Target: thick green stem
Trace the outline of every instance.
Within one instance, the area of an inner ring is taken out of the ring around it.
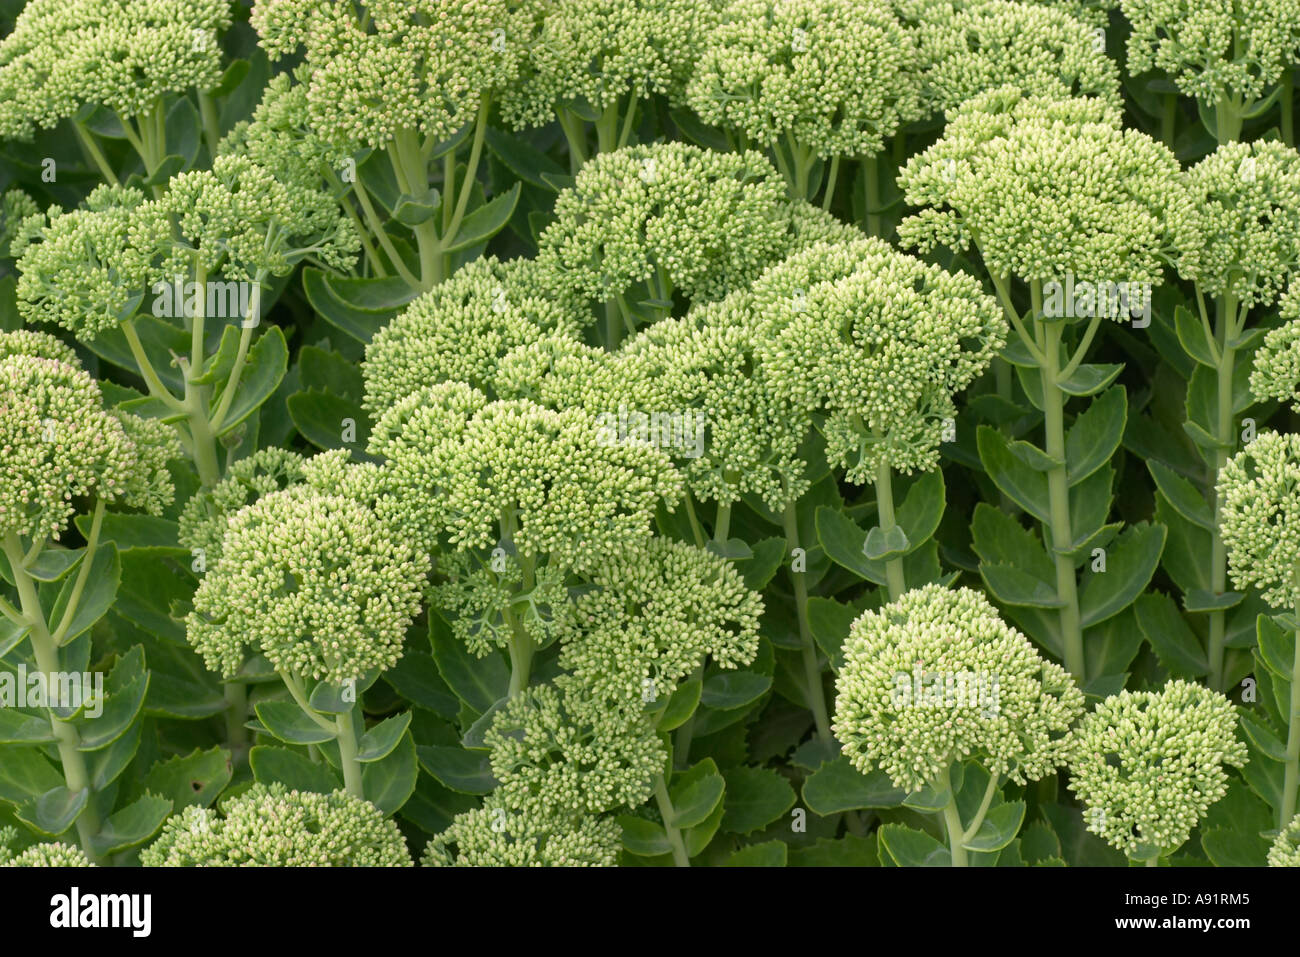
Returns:
[[[115,186],[120,184],[116,175],[91,133],[80,123],[74,121],[72,125],[85,152],[97,168],[103,178],[109,183]]]
[[[509,642],[509,654],[511,665],[511,675],[508,690],[509,696],[514,697],[528,687],[530,679],[532,662],[536,647],[530,636],[525,632],[513,610],[507,610],[506,617],[512,629],[512,637]]]
[[[1171,92],[1163,95],[1162,104],[1161,129],[1161,139],[1166,146],[1172,149],[1175,141],[1178,104],[1177,94]]]
[[[336,721],[337,739],[345,786],[348,794],[364,800],[361,765],[357,758],[358,746],[353,724],[354,717],[353,712],[337,715]]]
[[[732,504],[719,502],[717,508],[714,526],[713,541],[724,543],[729,539]]]
[[[694,735],[694,728],[698,711],[698,707],[677,730],[675,734],[674,745],[675,763],[678,768],[684,768],[689,765],[690,751]],[[704,665],[702,662],[694,671],[691,678],[692,681],[702,681],[704,673]]]
[[[214,98],[203,91],[198,91],[198,98],[199,109],[206,141],[209,148],[210,157],[216,158],[220,138],[220,125]]]
[[[105,500],[97,499],[93,512],[91,529],[87,537],[86,545],[70,597],[63,616],[52,635],[55,647],[61,647],[66,639],[84,590],[96,552],[106,506]]]
[[[892,476],[888,464],[883,463],[878,467],[874,485],[877,494],[878,514],[878,524],[882,532],[887,534],[897,527],[892,486]],[[906,592],[906,583],[902,558],[891,558],[886,561],[886,576],[891,600],[897,600]]]
[[[808,696],[808,703],[814,719],[818,737],[827,749],[834,748],[834,739],[831,732],[817,648],[812,637],[808,608],[808,596],[804,573],[791,569],[791,575],[795,598],[801,650]],[[787,554],[792,554],[799,546],[799,535],[797,510],[792,502],[783,512],[783,521],[787,544]]]
[[[672,822],[675,813],[663,775],[657,775],[655,779],[655,793],[656,803],[664,822],[664,826],[671,848],[675,866],[680,867],[690,867],[690,862],[681,832]]]
[[[1288,717],[1288,731],[1282,800],[1279,810],[1279,828],[1285,828],[1296,814],[1298,794],[1300,790],[1300,569],[1298,569],[1293,585],[1296,597],[1294,610],[1298,627],[1295,636],[1295,646],[1290,687],[1290,713]]]
[[[837,153],[831,160],[828,177],[822,202],[821,207],[824,211],[828,211],[832,203],[838,177],[839,168],[841,159]]]
[[[1228,461],[1229,451],[1235,444],[1233,409],[1233,385],[1235,374],[1236,351],[1231,344],[1236,337],[1235,320],[1237,305],[1233,296],[1223,296],[1218,300],[1215,333],[1218,354],[1217,383],[1218,414],[1215,425],[1216,442],[1214,470],[1209,491],[1213,503],[1215,518],[1211,552],[1211,592],[1220,596],[1228,590],[1226,546],[1220,533],[1222,504],[1217,494],[1217,478]],[[1207,655],[1209,667],[1208,682],[1212,690],[1223,691],[1226,630],[1226,612],[1222,610],[1211,611]]]
[[[562,107],[556,112],[559,123],[569,148],[570,164],[570,173],[575,174],[587,162],[586,136],[581,120],[568,110]]]
[[[880,179],[879,164],[876,156],[872,155],[863,160],[865,195],[866,217],[866,230],[869,235],[880,237],[882,232],[880,211]]]
[[[3,541],[3,550],[10,564],[22,611],[30,628],[29,637],[38,669],[46,675],[46,688],[59,687],[58,673],[61,669],[57,642],[50,632],[34,581],[22,565],[23,553],[18,537],[11,532]],[[84,754],[79,750],[80,740],[75,727],[59,718],[51,711],[47,711],[52,733],[55,738],[67,789],[72,792],[87,791],[87,802],[75,824],[81,846],[87,857],[94,863],[102,863],[95,851],[91,840],[100,831],[100,820]]]
[[[232,759],[237,766],[246,760],[249,747],[248,729],[245,725],[248,713],[247,688],[244,684],[232,681],[223,682],[223,693],[226,704],[225,715],[225,737],[226,745],[232,753]]]
[[[1057,599],[1062,602],[1059,617],[1066,666],[1079,683],[1087,680],[1076,575],[1073,557],[1073,540],[1065,443],[1064,410],[1067,395],[1060,387],[1060,349],[1063,326],[1061,322],[1042,322],[1036,308],[1034,321],[1045,342],[1044,362],[1040,367],[1045,413],[1046,453],[1061,464],[1047,472],[1049,491],[1049,532],[1057,579]]]
[[[951,786],[950,771],[946,768],[940,785],[948,791],[949,799],[943,810],[943,814],[949,843],[952,866],[968,867],[968,854],[963,844],[965,833],[956,802],[956,796]]]
[[[1217,101],[1215,110],[1217,138],[1220,145],[1238,141],[1240,139],[1243,122],[1243,118],[1237,105],[1226,94]]]

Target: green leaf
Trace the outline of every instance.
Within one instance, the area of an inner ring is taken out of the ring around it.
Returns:
[[[1212,509],[1205,501],[1198,490],[1187,480],[1157,460],[1148,460],[1146,464],[1160,492],[1174,509],[1185,518],[1198,526],[1212,532],[1216,529]]]
[[[61,785],[63,781],[62,775],[38,748],[11,748],[6,751],[4,758],[0,763],[0,799],[14,804],[21,804]]]
[[[359,693],[364,690],[362,681],[340,684],[322,680],[313,687],[308,697],[308,704],[313,710],[326,715],[340,715],[350,713],[356,705]]]
[[[120,553],[134,549],[152,549],[180,555],[190,553],[179,545],[179,530],[177,521],[145,514],[107,512],[103,517],[100,535],[101,544],[112,542]],[[88,535],[91,526],[90,515],[76,517],[75,524],[83,536]]]
[[[788,852],[787,845],[778,839],[761,843],[749,845],[736,852],[721,865],[725,867],[786,867]]]
[[[712,813],[702,822],[686,830],[683,835],[683,839],[688,857],[693,858],[702,853],[708,846],[717,832],[725,813],[725,802],[720,800],[716,805]]]
[[[322,762],[314,762],[300,752],[277,746],[255,746],[250,750],[249,759],[255,780],[263,785],[279,782],[289,789],[319,793],[330,793],[341,787],[341,782],[328,765]]]
[[[1015,606],[1047,608],[1052,609],[1065,607],[1065,601],[1057,595],[1054,585],[1044,581],[1035,575],[1012,566],[981,563],[979,567],[980,573],[988,589],[999,602]]]
[[[109,856],[144,843],[160,829],[173,809],[173,801],[154,795],[146,794],[107,819],[99,832],[91,840],[92,847],[98,856]]]
[[[66,549],[47,546],[27,568],[27,572],[33,579],[43,582],[52,582],[60,580],[78,565],[84,554],[84,549]],[[11,577],[6,574],[6,581]]]
[[[285,743],[299,745],[318,744],[336,739],[336,732],[322,727],[306,715],[296,703],[283,701],[267,701],[256,704],[255,709],[258,718],[267,731],[276,738]]]
[[[870,561],[865,554],[866,534],[849,518],[837,509],[827,506],[819,506],[815,514],[815,521],[818,538],[826,554],[831,560],[861,577],[878,585],[886,585],[883,563]]]
[[[92,754],[89,764],[90,786],[94,791],[99,792],[108,788],[135,758],[140,746],[142,722],[136,722],[129,727],[126,733],[115,740],[111,745]]]
[[[803,847],[791,847],[788,860],[788,866],[827,867],[880,867],[876,838],[874,834],[861,838],[850,833],[836,839],[821,838],[811,845]]]
[[[461,743],[462,747],[472,750],[489,750],[485,740],[487,732],[491,729],[498,714],[510,700],[508,696],[503,695],[472,723],[462,736]]]
[[[785,554],[786,540],[780,536],[774,536],[755,543],[751,548],[751,555],[745,559],[736,561],[735,566],[742,576],[747,588],[756,591],[761,591],[769,584],[780,565]]]
[[[494,652],[483,658],[474,658],[452,633],[450,628],[436,611],[431,610],[428,615],[430,640],[434,659],[447,686],[467,705],[481,715],[507,694],[511,672],[499,653]]]
[[[439,189],[429,188],[422,196],[400,195],[393,211],[393,218],[407,227],[415,227],[431,220],[441,207],[442,199]]]
[[[143,781],[143,790],[170,799],[176,812],[193,805],[204,807],[210,806],[232,778],[231,754],[227,751],[216,746],[206,751],[196,749],[186,756],[176,756],[154,764]]]
[[[1266,863],[1269,844],[1258,835],[1224,828],[1212,828],[1204,831],[1201,836],[1201,845],[1211,863],[1217,867],[1262,867]]]
[[[1113,457],[1122,440],[1128,416],[1127,393],[1121,385],[1107,390],[1079,415],[1066,435],[1066,456],[1068,483],[1072,486],[1089,477]]]
[[[287,370],[288,350],[283,333],[278,326],[270,326],[267,332],[261,336],[249,351],[246,364],[240,376],[235,395],[226,415],[218,427],[217,437],[227,435],[265,403],[277,389]]]
[[[1010,844],[1019,831],[1025,815],[1025,803],[1020,801],[998,804],[990,809],[976,834],[962,845],[967,849],[973,851],[988,852],[1000,850]]]
[[[408,711],[387,718],[366,731],[360,740],[358,746],[357,761],[361,763],[369,763],[381,760],[389,755],[396,748],[411,722],[412,714]]]
[[[726,809],[721,826],[724,831],[745,835],[764,828],[784,815],[793,807],[796,797],[789,781],[775,770],[742,766],[724,771]]]
[[[303,269],[303,286],[305,294],[314,311],[332,325],[360,343],[369,343],[377,331],[385,326],[392,317],[418,295],[418,290],[412,290],[400,277],[372,278],[352,278],[332,276],[317,269],[309,267]]]
[[[1024,463],[1010,448],[1007,438],[990,426],[980,426],[977,432],[977,443],[981,462],[996,486],[1009,498],[1032,516],[1043,522],[1050,521],[1047,477]]]
[[[900,867],[951,866],[951,856],[949,850],[928,833],[899,824],[884,824],[879,828],[878,837],[880,845],[895,863]]]
[[[1030,865],[1051,858],[1060,859],[1062,852],[1060,842],[1055,833],[1048,824],[1042,821],[1034,821],[1020,832],[1020,851],[1022,859]]]
[[[62,784],[17,806],[14,813],[19,820],[37,832],[51,838],[59,837],[73,825],[87,805],[89,790],[85,787],[73,792]]]
[[[1204,323],[1193,315],[1189,309],[1180,305],[1173,311],[1177,337],[1185,352],[1198,363],[1208,368],[1217,370],[1218,364],[1214,356],[1217,346],[1208,340],[1205,331]]]
[[[1166,539],[1165,526],[1142,523],[1131,527],[1121,534],[1115,546],[1108,551],[1105,573],[1089,573],[1085,577],[1080,597],[1080,611],[1082,627],[1086,628],[1105,620],[1128,607],[1148,585],[1159,563]]]
[[[1009,450],[1022,462],[1035,471],[1045,473],[1050,472],[1064,464],[1060,459],[1054,458],[1031,443],[1023,440],[1011,441],[1008,446]]]
[[[521,188],[521,182],[517,182],[505,193],[495,197],[484,205],[465,216],[456,235],[444,249],[444,252],[453,253],[484,243],[503,229],[513,214],[519,199]]]
[[[909,550],[910,543],[907,535],[902,527],[896,525],[887,531],[878,526],[869,530],[864,541],[863,551],[867,558],[874,561],[887,560],[905,555]]]
[[[1236,592],[1227,592],[1219,594],[1203,589],[1190,589],[1184,597],[1184,609],[1190,613],[1205,613],[1221,610],[1225,611],[1240,605],[1246,596],[1242,593]]]
[[[673,731],[686,722],[695,712],[701,700],[703,682],[696,677],[684,682],[674,690],[656,724],[657,731]]]
[[[69,627],[62,641],[65,645],[83,633],[97,622],[108,610],[115,600],[121,579],[121,567],[116,547],[111,543],[101,543],[95,553]],[[76,584],[76,575],[65,580],[47,620],[61,624]]]
[[[411,796],[415,789],[419,772],[414,741],[409,729],[403,734],[395,748],[384,758],[365,764],[362,769],[362,786],[366,798],[386,815],[391,815],[401,808]]]
[[[664,827],[657,822],[628,815],[621,815],[616,819],[622,828],[622,845],[631,854],[641,857],[656,857],[672,853],[672,848]]]
[[[846,756],[841,756],[824,764],[805,781],[803,788],[803,801],[813,813],[824,817],[845,811],[869,808],[888,808],[900,806],[907,796],[906,792],[893,786],[886,773],[877,768],[865,776],[854,768]]]
[[[1250,740],[1258,751],[1274,761],[1283,762],[1287,760],[1287,747],[1271,729],[1248,710],[1243,708],[1238,710],[1238,715],[1243,729]]]
[[[849,633],[852,624],[861,614],[854,608],[829,598],[813,597],[808,600],[807,608],[810,629],[815,642],[830,660],[833,670],[837,672],[843,667],[843,644]]]
[[[896,521],[905,532],[908,553],[913,552],[934,536],[942,520],[946,506],[946,489],[942,470],[923,473],[909,488],[897,510]]]
[[[355,400],[331,393],[314,389],[295,393],[287,398],[286,403],[291,421],[300,434],[319,449],[326,450],[345,448],[351,449],[356,457],[361,458],[368,441],[370,426],[369,418],[359,403]]]
[[[449,720],[456,720],[461,703],[444,681],[432,656],[420,653],[408,652],[402,656],[397,665],[384,673],[383,678],[390,685],[407,701]]]
[[[1208,674],[1209,668],[1205,653],[1197,637],[1180,613],[1173,599],[1161,593],[1149,593],[1138,598],[1134,606],[1139,627],[1162,665],[1174,677],[1196,679]]]
[[[478,795],[488,794],[497,787],[498,783],[492,773],[489,754],[481,751],[468,751],[458,747],[434,745],[416,747],[420,766],[443,785],[459,793]]]
[[[358,402],[364,397],[364,380],[360,369],[357,364],[336,351],[305,345],[298,351],[297,360],[301,386],[307,389],[320,389]]]
[[[732,710],[749,704],[761,697],[772,686],[772,677],[745,671],[726,671],[709,677],[704,681],[700,700],[705,706],[719,710]]]
[[[0,616],[0,660],[6,656],[26,638],[30,631],[30,626],[25,624],[21,625],[16,624],[4,616]]]
[[[725,791],[725,781],[712,758],[707,758],[680,774],[670,790],[670,796],[674,812],[671,823],[679,829],[692,828],[705,822],[722,799]]]
[[[17,710],[0,699],[0,745],[29,746],[52,742],[56,740],[49,719]]]
[[[149,675],[144,666],[144,656],[141,647],[137,645],[118,660],[104,684],[106,700],[100,715],[92,717],[87,708],[72,722],[78,730],[80,751],[89,752],[108,746],[125,732],[140,713],[149,683]]]
[[[1123,370],[1124,365],[1105,365],[1083,364],[1069,378],[1060,382],[1059,386],[1063,392],[1073,396],[1081,397],[1093,395],[1109,387]]]
[[[552,192],[557,191],[544,175],[565,176],[564,169],[546,154],[536,149],[521,138],[489,126],[486,130],[485,140],[489,149],[516,178],[530,184]]]
[[[1291,681],[1295,651],[1295,635],[1293,631],[1281,627],[1273,617],[1261,614],[1256,621],[1258,652],[1259,657],[1266,667],[1277,677],[1287,681]]]

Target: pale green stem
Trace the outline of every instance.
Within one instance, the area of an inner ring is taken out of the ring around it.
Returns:
[[[664,822],[664,826],[671,848],[675,866],[680,867],[689,867],[690,863],[682,835],[679,829],[671,823],[675,815],[668,790],[662,774],[655,777],[655,793],[656,803]]]
[[[1215,341],[1219,359],[1216,371],[1218,412],[1215,427],[1214,473],[1209,490],[1215,516],[1211,548],[1211,592],[1220,596],[1228,590],[1226,547],[1220,532],[1222,512],[1222,504],[1217,493],[1217,478],[1228,461],[1230,450],[1235,444],[1233,409],[1233,384],[1235,376],[1236,350],[1232,345],[1237,333],[1234,320],[1238,308],[1234,297],[1225,295],[1217,302]],[[1213,690],[1223,691],[1226,630],[1226,611],[1215,610],[1210,612],[1207,658],[1209,666],[1208,683]]]
[[[72,125],[85,151],[99,171],[101,176],[109,183],[116,186],[119,182],[115,173],[92,135],[81,123],[73,121]]]
[[[62,618],[52,635],[55,647],[61,647],[66,637],[81,599],[97,547],[106,507],[105,500],[101,498],[96,500],[92,518],[91,530],[87,538],[86,545],[70,597]]]
[[[1300,788],[1300,568],[1298,568],[1293,585],[1295,592],[1294,610],[1297,624],[1291,679],[1285,768],[1281,805],[1279,809],[1279,828],[1285,828],[1296,814],[1298,795]]]
[[[791,575],[795,597],[801,650],[810,709],[813,716],[819,738],[828,750],[834,748],[834,740],[831,732],[817,648],[812,636],[808,608],[808,596],[804,572],[792,571]],[[783,512],[784,529],[787,540],[787,555],[791,554],[799,545],[798,517],[795,505],[791,503]]]
[[[391,241],[371,202],[368,192],[358,176],[353,185],[355,194],[360,204],[371,234],[387,254],[394,271],[412,289],[420,289],[420,281],[408,268]]]
[[[337,716],[335,724],[340,756],[340,761],[347,793],[361,800],[365,798],[362,780],[362,768],[357,759],[358,745],[353,725],[353,715],[351,711]]]
[[[121,327],[139,371],[153,397],[158,399],[174,411],[183,411],[185,406],[162,382],[144,350],[132,320],[126,320],[121,323]]]
[[[948,791],[949,799],[943,810],[944,820],[949,842],[952,866],[968,867],[968,854],[963,844],[965,833],[956,802],[956,796],[952,788],[950,770],[945,768],[941,781],[941,786]]]
[[[87,804],[78,817],[75,824],[82,849],[94,864],[102,860],[94,850],[92,839],[100,831],[100,820],[84,754],[79,750],[80,739],[75,726],[58,718],[52,711],[47,711],[51,729],[55,738],[67,790],[74,792],[87,791]],[[50,633],[34,581],[22,566],[22,547],[16,535],[9,533],[3,541],[3,549],[10,564],[23,613],[30,628],[29,636],[37,666],[46,676],[47,687],[52,687],[61,668],[57,643]]]
[[[874,484],[877,495],[878,513],[878,524],[882,532],[887,533],[897,527],[892,486],[892,475],[888,464],[883,462],[878,466]],[[891,600],[897,600],[907,591],[902,558],[895,557],[885,561],[886,575]]]
[[[824,211],[829,209],[832,203],[834,192],[836,187],[840,163],[840,156],[837,154],[832,157],[829,169],[828,180],[825,189],[821,206]]]
[[[1048,531],[1056,572],[1058,600],[1062,602],[1059,617],[1066,666],[1079,683],[1087,680],[1076,574],[1072,556],[1073,542],[1065,441],[1064,408],[1067,396],[1060,387],[1060,345],[1062,334],[1062,322],[1041,322],[1036,306],[1034,322],[1043,335],[1045,344],[1045,362],[1040,368],[1045,414],[1046,453],[1060,463],[1047,473],[1049,490],[1049,514]]]

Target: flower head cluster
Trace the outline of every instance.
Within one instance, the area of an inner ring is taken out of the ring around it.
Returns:
[[[913,31],[920,51],[926,98],[931,111],[947,113],[975,95],[1009,85],[1028,95],[1096,97],[1117,108],[1121,105],[1118,67],[1105,53],[1093,28],[1072,16],[1021,0],[906,0],[897,4]]]
[[[52,209],[48,223],[33,229],[20,243],[18,297],[20,310],[28,321],[58,323],[86,341],[137,313],[147,289],[173,282],[175,276],[250,281],[287,274],[298,263],[307,259],[335,269],[350,265],[360,244],[355,229],[328,193],[300,183],[285,185],[273,170],[258,165],[245,155],[219,155],[211,169],[177,174],[161,199],[147,201],[138,189],[101,186],[90,194],[85,209],[62,213]]]
[[[167,820],[159,837],[141,853],[141,863],[147,867],[221,867],[244,866],[292,867],[388,867],[413,866],[405,841],[397,826],[372,805],[341,790],[326,794],[288,790],[280,783],[268,785],[256,784],[234,798],[224,801],[218,811],[193,805]]]
[[[981,762],[993,776],[1005,774],[1020,783],[1041,778],[1068,760],[1070,726],[1083,710],[1083,695],[1062,667],[1042,659],[1026,637],[1004,623],[982,594],[969,589],[948,590],[936,584],[911,591],[879,611],[867,611],[853,625],[845,644],[846,663],[838,678],[833,729],[851,763],[863,773],[880,766],[897,786],[914,792],[936,782],[952,764],[971,757]]]
[[[580,169],[575,186],[560,193],[555,206],[555,220],[540,236],[538,262],[558,295],[604,303],[626,295],[639,283],[643,298],[660,298],[678,293],[689,300],[716,299],[752,280],[767,265],[783,256],[791,241],[791,224],[784,186],[770,163],[757,152],[721,153],[677,142],[648,146],[634,146],[597,156]]]
[[[658,502],[676,502],[681,490],[680,479],[666,455],[656,448],[607,441],[592,417],[576,409],[555,412],[523,399],[491,401],[469,386],[451,382],[409,396],[383,414],[371,435],[370,451],[387,459],[386,472],[394,492],[409,504],[408,527],[444,534],[457,549],[474,550],[502,546],[518,558],[547,559],[564,568],[596,568],[617,556],[638,550],[649,537]]]
[[[262,497],[303,482],[303,457],[294,452],[270,446],[234,463],[220,482],[211,490],[201,490],[187,502],[179,520],[179,540],[184,547],[203,553],[206,562],[215,564],[222,555],[222,542],[230,519],[241,509]]]
[[[723,8],[721,20],[709,36],[688,89],[688,103],[707,123],[738,131],[757,144],[772,146],[787,135],[819,157],[870,156],[880,152],[899,126],[920,116],[918,56],[914,39],[895,16],[888,0],[730,0]]]
[[[1269,850],[1267,858],[1268,865],[1272,867],[1300,867],[1300,813],[1289,822],[1289,823],[1277,836]]]
[[[953,396],[982,372],[1005,341],[1005,321],[997,304],[973,279],[898,253],[880,240],[865,239],[855,243],[813,247],[768,270],[751,288],[751,309],[759,326],[758,348],[766,377],[784,387],[792,405],[809,413],[826,413],[827,460],[845,469],[850,482],[870,482],[883,466],[904,472],[934,469],[946,421],[956,417]]]
[[[1268,332],[1261,347],[1256,354],[1250,384],[1255,397],[1261,401],[1272,399],[1289,403],[1300,412],[1300,281],[1293,280],[1287,293],[1280,299],[1280,312],[1284,324]]]
[[[907,163],[899,177],[908,204],[925,208],[900,223],[899,234],[904,243],[928,251],[940,245],[961,251],[975,244],[991,274],[1033,281],[1063,280],[1070,273],[1079,281],[1159,284],[1162,277],[1162,252],[1185,230],[1180,169],[1172,152],[1143,133],[1121,129],[1120,111],[1100,100],[1081,97],[1062,99],[1023,96],[1017,89],[1005,88],[975,97],[954,113],[941,140]]]
[[[1285,0],[1236,0],[1232,3],[1204,3],[1199,0],[1120,0],[1120,8],[1132,26],[1127,48],[1127,67],[1134,76],[1155,69],[1168,75],[1183,94],[1212,106],[1222,97],[1237,97],[1247,102],[1266,96],[1295,58],[1296,37],[1300,36],[1300,7]]]
[[[522,4],[508,0],[447,3],[441,0],[375,0],[365,3],[362,16],[352,3],[322,3],[317,0],[258,0],[250,18],[268,55],[274,60],[304,51],[307,107],[311,128],[322,140],[349,152],[365,147],[381,148],[398,133],[413,132],[437,142],[445,139],[472,119],[483,97],[511,86],[527,53],[532,25]]]
[[[1253,586],[1261,590],[1266,600],[1275,607],[1290,609],[1300,603],[1300,435],[1265,431],[1227,462],[1219,475],[1218,492],[1221,505],[1220,531],[1227,549],[1232,577],[1238,588]]]
[[[698,58],[700,39],[716,19],[715,0],[703,3],[692,0],[567,0],[563,3],[523,4],[534,20],[519,80],[502,91],[501,110],[507,121],[517,128],[552,121],[557,104],[580,102],[599,112],[617,104],[621,97],[630,96],[633,101],[661,94],[676,103]]]
[[[1248,757],[1245,745],[1236,739],[1237,715],[1229,699],[1196,683],[1173,679],[1159,692],[1124,692],[1106,699],[1085,717],[1077,730],[1070,765],[1069,787],[1085,805],[1084,818],[1088,829],[1131,857],[1144,858],[1173,851],[1184,843],[1210,807],[1227,793],[1229,779],[1223,765],[1244,766]]]
[[[0,827],[0,867],[79,867],[92,866],[81,849],[75,846],[64,843],[41,843],[35,844],[18,853],[12,851],[11,846],[18,838],[18,831],[11,827]]]
[[[171,431],[160,422],[105,409],[99,386],[77,363],[67,346],[50,336],[28,331],[0,333],[0,535],[12,533],[38,540],[57,539],[74,513],[74,498],[90,495],[105,501],[158,514],[174,494],[165,461],[177,452]]]
[[[357,678],[371,668],[390,668],[400,657],[407,628],[419,610],[428,561],[382,514],[374,498],[380,482],[372,466],[344,466],[335,455],[326,462],[327,472],[313,481],[264,495],[229,519],[216,566],[208,571],[194,596],[194,609],[187,618],[188,637],[211,669],[231,678],[250,650],[263,653],[277,670],[338,683]]]
[[[761,597],[749,589],[733,566],[716,555],[687,544],[656,538],[638,553],[614,555],[591,578],[596,588],[580,596],[569,611],[571,622],[565,633],[560,662],[590,693],[616,699],[651,701],[671,694],[680,682],[708,659],[721,668],[737,668],[752,661],[758,650],[758,622],[764,606]]]
[[[500,783],[495,795],[509,807],[527,810],[559,820],[583,814],[596,815],[619,807],[637,807],[650,796],[655,775],[661,771],[666,757],[662,745],[650,722],[642,714],[641,696],[618,700],[593,692],[572,676],[560,676],[553,683],[535,686],[511,698],[497,714],[484,740],[491,749],[492,774]]]
[[[1206,296],[1232,295],[1243,308],[1273,305],[1300,262],[1300,153],[1278,142],[1262,141],[1254,143],[1227,143],[1186,172],[1188,216],[1192,246],[1179,252],[1176,265],[1181,276],[1198,284]]]
[[[20,189],[12,188],[0,193],[0,259],[12,259],[14,243],[21,233],[21,226],[27,218],[39,215],[39,208],[33,199]]]
[[[510,809],[493,796],[482,807],[457,815],[449,827],[430,841],[421,860],[423,866],[519,867],[614,866],[619,858],[621,829],[613,819],[584,816],[557,818],[542,811]]]
[[[219,34],[231,24],[231,3],[227,0],[31,0],[23,7],[11,33],[0,44],[0,137],[30,139],[37,128],[49,128],[86,106],[104,106],[126,119],[150,109],[166,94],[213,88],[222,76]]]
[[[534,289],[535,261],[518,259],[503,263],[491,257],[475,260],[417,299],[373,337],[362,370],[366,387],[365,405],[379,415],[411,393],[445,382],[462,382],[488,393],[496,393],[496,372],[507,352],[549,333],[569,334],[580,325],[576,313]]]

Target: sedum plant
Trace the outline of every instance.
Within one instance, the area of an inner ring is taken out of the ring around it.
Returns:
[[[830,204],[842,162],[864,161],[873,172],[875,159],[900,127],[920,115],[919,74],[916,45],[885,0],[850,2],[843,0],[733,0],[722,7],[719,22],[708,35],[687,89],[688,102],[704,121],[734,132],[744,149],[760,147],[770,151],[794,199],[808,200],[821,193]],[[879,198],[868,197],[873,212]]]
[[[7,659],[5,671],[30,668],[41,676],[42,693],[15,708],[12,696],[0,714],[9,748],[37,749],[16,759],[28,778],[15,812],[18,818],[42,836],[55,838],[74,830],[82,852],[92,861],[146,839],[171,808],[171,801],[148,795],[124,811],[132,826],[118,829],[110,816],[117,795],[111,781],[126,768],[123,761],[93,762],[86,754],[138,739],[138,717],[149,678],[140,648],[120,657],[106,681],[89,684],[90,630],[114,601],[120,569],[116,545],[100,541],[108,510],[137,509],[156,515],[172,500],[173,486],[165,467],[176,445],[163,424],[106,407],[100,386],[82,367],[68,346],[46,334],[22,330],[0,334],[0,468],[7,478],[0,494],[0,571],[5,582],[0,600],[0,645]],[[82,547],[68,547],[62,540],[77,513],[89,514]],[[41,752],[53,744],[50,758]]]
[[[942,813],[951,865],[964,867],[969,861],[968,851],[996,851],[1013,840],[1024,814],[1024,802],[1006,802],[1001,793],[1004,781],[1023,784],[1052,773],[1070,756],[1070,726],[1083,710],[1083,696],[1064,669],[1041,658],[1027,638],[1004,623],[984,597],[969,589],[948,590],[933,583],[903,594],[879,611],[869,611],[854,622],[845,645],[845,664],[837,680],[834,730],[854,768],[865,774],[879,768],[896,787],[922,796],[912,806]],[[934,839],[898,826],[884,840],[902,843],[916,840],[937,845]],[[967,810],[965,778],[986,780],[981,798]],[[968,758],[978,762],[973,771],[962,765]]]
[[[979,456],[996,488],[1043,526],[1042,547],[1030,538],[1011,553],[1003,549],[1010,536],[1024,538],[1018,526],[987,513],[976,542],[985,583],[1003,604],[1015,607],[1017,619],[1082,682],[1101,675],[1089,672],[1084,631],[1126,609],[1151,579],[1165,539],[1162,526],[1136,526],[1117,539],[1118,525],[1108,523],[1114,471],[1107,463],[1120,443],[1127,411],[1127,391],[1113,384],[1121,368],[1086,362],[1102,323],[1150,311],[1150,288],[1160,282],[1167,250],[1188,233],[1176,160],[1169,151],[1142,133],[1121,130],[1119,112],[1097,99],[1027,97],[1006,88],[969,101],[950,122],[939,142],[910,161],[900,176],[909,203],[922,208],[900,225],[900,239],[926,252],[940,246],[977,252],[1018,337],[1002,356],[1016,371],[1027,401],[1043,414],[1043,446],[1009,438],[989,426],[979,430]],[[1130,585],[1120,594],[1090,578],[1080,587],[1078,567],[1098,560],[1122,567]],[[1073,398],[1098,396],[1067,431],[1067,406]],[[997,386],[1003,400],[1014,395],[1011,376],[1005,371]],[[1028,291],[1028,312],[1016,303],[1019,291]]]
[[[1085,805],[1084,818],[1090,831],[1100,835],[1131,859],[1153,867],[1183,844],[1211,806],[1227,794],[1229,778],[1225,766],[1240,767],[1248,760],[1245,746],[1236,737],[1237,716],[1232,704],[1221,695],[1195,683],[1175,679],[1156,692],[1124,692],[1106,699],[1089,712],[1079,727],[1069,767],[1069,786]]]
[[[1226,463],[1219,477],[1220,526],[1234,583],[1240,588],[1257,587],[1271,607],[1293,613],[1300,611],[1300,443],[1295,436],[1267,431]],[[1258,622],[1258,656],[1265,681],[1277,681],[1280,695],[1269,702],[1277,707],[1266,710],[1246,725],[1252,741],[1264,751],[1267,761],[1283,763],[1283,775],[1275,790],[1270,789],[1277,814],[1277,826],[1282,829],[1295,814],[1300,796],[1300,653],[1291,648],[1300,619],[1289,620],[1261,615]]]
[[[242,866],[281,867],[412,867],[404,838],[391,820],[387,820],[375,806],[342,791],[325,794],[294,792],[280,785],[256,785],[214,810],[193,805],[167,821],[157,839],[141,855],[142,864],[149,867]]]

